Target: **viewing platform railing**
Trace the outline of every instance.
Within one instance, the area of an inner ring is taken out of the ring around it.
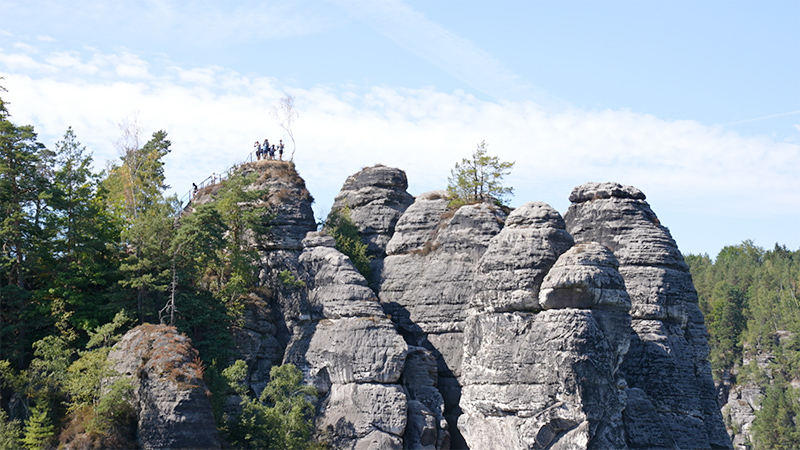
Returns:
[[[217,184],[227,179],[228,174],[231,170],[239,167],[245,164],[253,162],[257,160],[256,154],[256,150],[252,150],[243,161],[235,164],[226,172],[218,174],[215,172],[210,175],[198,184],[196,189],[199,190],[211,185]],[[182,208],[188,206],[188,204],[195,195],[195,188],[191,187],[186,193],[181,196],[179,200]]]

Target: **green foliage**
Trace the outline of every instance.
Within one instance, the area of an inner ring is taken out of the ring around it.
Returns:
[[[259,449],[263,448],[292,450],[320,448],[319,444],[312,441],[311,434],[314,408],[309,398],[316,397],[316,391],[312,386],[302,385],[302,372],[291,364],[271,367],[270,381],[258,399],[251,397],[243,383],[247,376],[248,368],[244,361],[239,360],[222,372],[231,387],[241,398],[242,413],[237,418],[231,418],[228,423],[228,438],[235,447],[247,449]]]
[[[292,287],[299,287],[301,288],[306,286],[305,282],[296,278],[291,272],[291,271],[287,269],[279,272],[278,277],[279,281],[283,284]]]
[[[761,409],[757,414],[751,429],[755,448],[774,449],[796,449],[800,440],[800,430],[797,426],[796,421],[800,415],[800,390],[793,388],[781,375],[767,388],[764,396],[761,400]]]
[[[761,410],[757,412],[752,430],[755,448],[796,448],[800,438],[800,429],[797,425],[799,390],[792,388],[790,381],[800,379],[800,272],[800,251],[791,251],[779,245],[768,251],[756,246],[750,240],[738,245],[725,247],[713,262],[706,256],[688,255],[686,260],[690,267],[709,331],[710,357],[715,378],[727,371],[735,372],[738,383],[753,382],[766,390]],[[758,368],[754,356],[768,352],[771,356],[766,369]],[[750,364],[742,364],[747,355]]]
[[[132,406],[133,390],[133,385],[131,380],[124,378],[118,378],[107,389],[100,398],[95,408],[95,413],[92,420],[86,427],[90,433],[101,434],[108,434],[115,433],[117,429],[128,426],[134,422],[136,418],[134,410]]]
[[[0,409],[0,449],[17,449],[22,447],[22,429],[19,420],[9,420],[8,414],[4,410]]]
[[[322,229],[336,240],[336,249],[348,256],[357,270],[369,281],[371,272],[370,262],[371,258],[367,253],[367,245],[363,240],[360,233],[351,218],[349,208],[346,207],[341,210],[332,210],[329,215]]]
[[[463,158],[461,163],[456,163],[448,180],[448,192],[451,198],[451,206],[459,206],[465,204],[487,201],[493,201],[503,205],[505,196],[513,195],[513,188],[502,186],[502,179],[509,174],[515,163],[499,161],[499,157],[487,155],[487,144],[483,140],[477,147],[470,158]]]
[[[32,450],[38,450],[47,448],[50,441],[52,441],[55,435],[55,428],[49,416],[50,409],[44,404],[38,404],[31,410],[31,415],[27,421],[24,428],[24,436],[22,440],[25,447]]]
[[[720,281],[715,286],[711,296],[710,305],[710,310],[706,316],[706,320],[711,339],[710,345],[713,350],[710,355],[715,378],[720,379],[722,371],[732,369],[735,363],[741,360],[741,350],[740,337],[746,326],[744,313],[745,299],[745,292],[725,281]]]

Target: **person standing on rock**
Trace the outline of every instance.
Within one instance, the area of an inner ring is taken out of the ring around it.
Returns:
[[[256,157],[257,157],[257,160],[260,160],[261,152],[261,147],[259,141],[255,141],[254,145]]]
[[[265,159],[267,159],[269,152],[269,143],[268,139],[265,139],[264,142],[262,150],[262,157]]]
[[[282,157],[284,152],[284,145],[281,138],[278,148],[280,160],[282,161]]]
[[[193,187],[193,197],[197,195],[198,189],[196,183],[192,183]]]

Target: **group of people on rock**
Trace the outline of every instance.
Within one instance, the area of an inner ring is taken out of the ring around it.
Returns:
[[[268,139],[265,139],[262,145],[257,140],[254,144],[255,152],[257,160],[265,159],[274,160],[277,150],[279,157],[281,161],[283,156],[284,150],[284,145],[281,139],[278,145],[274,144],[270,146]]]

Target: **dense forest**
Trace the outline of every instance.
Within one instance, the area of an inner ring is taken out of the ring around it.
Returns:
[[[770,251],[757,247],[750,240],[738,245],[728,246],[722,249],[713,261],[708,255],[687,255],[686,260],[690,267],[710,336],[710,358],[715,381],[721,384],[752,384],[760,387],[764,394],[752,428],[751,442],[755,448],[798,448],[800,444],[800,432],[797,422],[800,417],[800,390],[797,386],[800,379],[800,251],[791,251],[777,244]]]
[[[39,142],[32,126],[14,124],[6,104],[0,99],[0,391],[0,448],[46,448],[74,435],[78,428],[102,447],[120,446],[129,441],[130,410],[125,405],[131,389],[122,382],[101,390],[101,381],[110,374],[106,357],[112,345],[130,328],[145,322],[170,324],[191,338],[205,366],[205,378],[212,392],[239,392],[243,398],[243,418],[223,418],[219,400],[214,409],[227,442],[243,447],[274,444],[252,424],[259,420],[276,423],[288,417],[277,409],[286,398],[249,398],[240,385],[247,367],[232,362],[230,329],[242,318],[242,296],[258,289],[254,263],[258,246],[244,240],[262,234],[269,226],[269,211],[257,201],[265,192],[242,189],[254,181],[232,170],[212,202],[198,206],[187,216],[176,198],[165,195],[164,159],[172,147],[165,131],[155,131],[145,143],[135,123],[122,128],[117,148],[121,158],[98,173],[92,170],[92,156],[70,127],[51,150]],[[755,448],[795,448],[800,441],[797,423],[800,405],[800,301],[800,253],[778,245],[767,251],[748,241],[724,248],[714,259],[705,254],[687,256],[709,332],[713,375],[719,383],[759,385],[765,392],[752,430]],[[299,384],[298,373],[286,367],[273,375],[292,386]],[[299,428],[293,435],[298,440],[285,448],[301,448],[308,439],[308,428]],[[298,414],[311,415],[309,404],[293,405]]]

